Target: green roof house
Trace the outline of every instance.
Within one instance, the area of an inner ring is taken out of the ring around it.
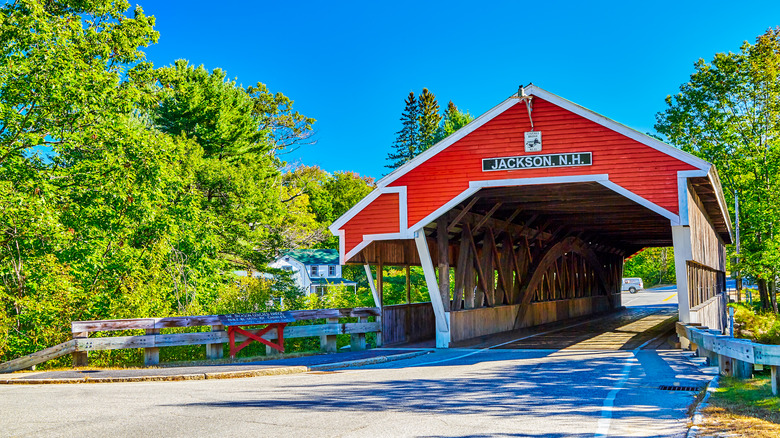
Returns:
[[[300,249],[288,252],[269,265],[274,268],[292,271],[295,282],[306,294],[317,293],[321,295],[327,292],[328,287],[340,285],[345,285],[356,288],[356,282],[342,278],[342,267],[339,263],[339,254],[337,249]]]

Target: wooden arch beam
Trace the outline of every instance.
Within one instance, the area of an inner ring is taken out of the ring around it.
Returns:
[[[533,269],[533,273],[524,283],[521,288],[521,300],[514,326],[515,330],[519,327],[527,312],[534,293],[540,285],[545,274],[556,262],[561,257],[570,252],[578,254],[595,270],[611,304],[613,300],[610,294],[610,284],[608,278],[604,272],[601,262],[593,250],[582,240],[577,237],[572,236],[566,238],[552,246],[538,262]]]

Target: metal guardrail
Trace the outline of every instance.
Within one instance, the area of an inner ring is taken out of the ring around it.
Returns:
[[[719,367],[721,375],[742,378],[748,378],[752,376],[753,366],[757,364],[771,367],[772,393],[777,396],[780,388],[780,374],[777,373],[780,366],[780,345],[772,345],[760,344],[744,339],[734,338],[723,334],[718,330],[711,330],[707,328],[690,324],[677,323],[676,330],[679,337],[687,339],[690,343],[689,349],[696,350],[700,356],[707,357],[711,365]]]
[[[217,315],[85,321],[73,321],[71,325],[73,340],[0,364],[0,373],[18,371],[72,353],[74,367],[88,365],[88,351],[116,349],[144,348],[145,366],[159,363],[159,348],[165,347],[191,345],[206,345],[206,355],[210,360],[223,357],[224,345],[230,341],[228,333]],[[286,326],[283,331],[283,338],[320,337],[320,346],[323,351],[336,352],[336,336],[340,334],[352,334],[351,345],[353,350],[366,349],[365,333],[381,333],[381,314],[379,308],[347,308],[343,309],[302,310],[285,312],[296,321],[326,319],[326,324]],[[119,330],[145,330],[146,334],[133,336],[90,337],[90,333]],[[211,331],[191,333],[159,333],[162,328],[210,326]],[[260,336],[267,340],[274,340],[278,337],[274,330]],[[358,322],[339,323],[339,318],[358,318]],[[234,341],[243,342],[249,337],[236,333]],[[375,322],[369,322],[368,317],[375,317]],[[261,330],[246,330],[255,334]]]

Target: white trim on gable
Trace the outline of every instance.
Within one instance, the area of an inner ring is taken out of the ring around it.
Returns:
[[[679,219],[678,223],[672,225],[676,225],[689,226],[688,198],[688,191],[687,186],[688,178],[707,176],[708,172],[700,170],[696,170],[692,171],[677,171],[678,191],[678,211]]]
[[[715,192],[721,213],[726,225],[730,240],[734,242],[733,226],[726,204],[725,197],[721,186],[716,167],[712,166],[707,176]]]
[[[678,225],[680,220],[679,216],[662,207],[659,206],[611,181],[599,181],[600,184],[633,201],[666,218],[672,222],[672,225]]]
[[[341,229],[335,233],[339,238],[339,264],[344,265],[346,260],[345,259],[345,246],[346,234],[345,230]]]

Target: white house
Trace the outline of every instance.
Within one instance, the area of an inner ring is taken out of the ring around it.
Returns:
[[[324,294],[328,287],[344,285],[356,288],[356,282],[342,278],[342,267],[339,263],[339,254],[337,249],[300,249],[291,251],[269,264],[269,267],[292,271],[292,276],[298,287],[305,290],[307,294],[313,293]]]

